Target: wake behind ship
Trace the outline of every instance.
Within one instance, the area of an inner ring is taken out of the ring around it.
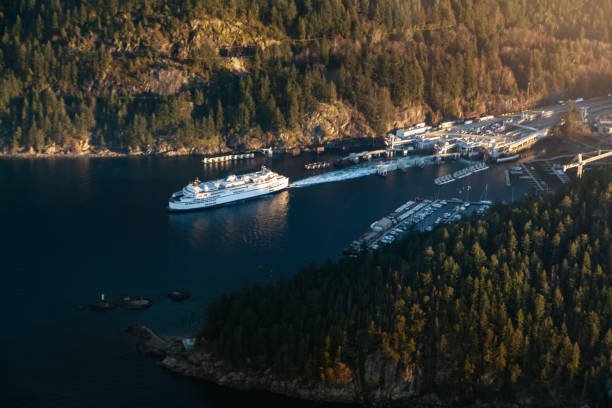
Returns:
[[[185,211],[210,208],[273,193],[286,189],[289,184],[289,179],[262,166],[261,171],[236,176],[232,174],[223,179],[201,182],[197,179],[186,186],[180,191],[173,193],[167,206],[170,211]]]

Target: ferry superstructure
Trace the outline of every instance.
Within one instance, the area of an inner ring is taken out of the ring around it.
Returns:
[[[223,179],[201,182],[197,179],[186,186],[180,191],[173,193],[167,206],[170,211],[187,211],[214,207],[273,193],[286,189],[289,184],[289,179],[262,166],[261,171],[236,176],[232,174]]]

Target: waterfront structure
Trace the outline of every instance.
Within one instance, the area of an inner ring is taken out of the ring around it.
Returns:
[[[169,200],[168,207],[169,211],[183,211],[209,208],[273,193],[286,189],[289,184],[289,179],[262,166],[260,171],[237,176],[232,174],[223,179],[201,182],[197,179],[186,186],[180,191],[174,193]]]
[[[215,163],[219,163],[223,162],[239,160],[244,159],[251,159],[255,157],[255,154],[251,152],[252,153],[237,154],[233,154],[221,156],[210,157],[206,157],[202,159],[202,163],[206,164]]]

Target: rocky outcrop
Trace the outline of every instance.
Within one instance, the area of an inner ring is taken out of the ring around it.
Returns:
[[[418,376],[420,372],[416,370],[399,368],[389,359],[379,354],[369,356],[364,365],[363,377],[358,371],[353,375],[352,379],[339,385],[305,380],[297,378],[292,379],[282,378],[274,374],[269,369],[264,371],[244,369],[238,370],[225,362],[198,348],[189,351],[184,348],[180,339],[165,339],[157,335],[148,327],[140,325],[133,325],[127,331],[140,338],[139,350],[145,353],[162,356],[161,366],[170,371],[239,390],[260,390],[312,401],[343,403],[357,403],[370,406],[385,406],[393,402],[404,401],[413,401],[418,394],[419,388]]]
[[[140,339],[139,346],[139,350],[144,353],[161,356],[165,356],[170,353],[180,352],[180,344],[176,342],[170,341],[159,336],[146,326],[138,324],[135,324],[130,326],[127,330],[128,333],[137,337]]]
[[[134,26],[126,20],[125,30],[111,39],[102,39],[98,34],[90,33],[72,38],[69,42],[68,47],[76,58],[88,58],[93,50],[105,55],[103,68],[84,90],[86,94],[101,96],[113,94],[124,96],[145,94],[164,95],[174,95],[187,88],[206,83],[211,79],[201,68],[202,63],[223,68],[238,75],[248,72],[250,65],[249,59],[254,55],[256,47],[263,49],[280,43],[284,38],[277,33],[271,33],[268,28],[239,19],[221,19],[202,13],[181,24],[167,21],[163,28],[147,26]]]
[[[209,354],[199,351],[192,352],[170,353],[161,361],[161,366],[173,372],[197,378],[239,390],[256,390],[267,391],[279,394],[313,401],[330,402],[353,403],[359,400],[358,391],[353,385],[337,387],[311,383],[295,379],[283,379],[274,375],[269,371],[240,371],[233,369],[222,361],[216,360]]]
[[[420,391],[422,372],[414,367],[406,367],[400,364],[396,364],[389,358],[385,357],[379,353],[368,355],[363,365],[363,376],[361,376],[361,381],[360,388],[368,401],[382,402],[399,401],[407,401],[417,397]]]
[[[298,129],[288,130],[282,131],[279,135],[279,141],[282,146],[288,148],[310,146],[336,146],[352,140],[371,138],[376,137],[376,134],[368,124],[363,115],[354,108],[339,101],[332,103],[318,103],[315,111],[308,115],[303,126]]]
[[[272,374],[270,370],[263,371],[237,370],[221,360],[213,358],[210,354],[200,350],[187,351],[182,344],[181,339],[165,339],[157,335],[148,327],[141,325],[133,325],[128,328],[128,333],[137,336],[140,340],[138,348],[143,353],[162,356],[161,366],[170,371],[183,375],[197,378],[220,385],[240,390],[260,390],[308,400],[334,402],[350,403],[358,401],[358,389],[353,385],[336,387],[302,381],[298,379],[282,379]]]

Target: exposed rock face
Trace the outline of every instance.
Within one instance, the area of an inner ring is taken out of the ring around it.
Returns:
[[[155,29],[148,27],[134,27],[123,32],[111,40],[107,40],[103,45],[109,56],[104,69],[87,87],[86,93],[101,96],[106,96],[112,93],[119,95],[135,95],[142,94],[173,95],[190,86],[205,83],[210,79],[197,70],[190,67],[192,60],[209,60],[216,54],[218,63],[229,71],[238,74],[245,74],[249,68],[249,59],[257,46],[264,49],[281,41],[276,33],[268,33],[268,28],[247,23],[238,19],[232,20],[222,19],[203,14],[188,21],[165,30]],[[77,55],[87,55],[102,41],[98,35],[90,34],[71,39],[68,47]],[[122,56],[131,61],[134,56],[139,56],[138,61],[131,64],[121,63]]]
[[[363,390],[368,390],[366,395],[369,401],[381,402],[390,401],[410,400],[418,395],[420,388],[420,382],[421,372],[413,367],[405,367],[396,364],[390,359],[378,354],[372,354],[367,357],[364,364],[364,373],[362,379],[363,383],[359,388]]]
[[[417,123],[425,122],[428,114],[431,113],[431,109],[429,106],[421,104],[417,104],[415,105],[407,106],[399,110],[399,111],[391,125],[391,129],[397,129],[405,127],[409,127]]]
[[[181,88],[190,82],[189,78],[185,74],[185,73],[176,69],[155,69],[150,72],[147,79],[143,79],[143,84],[142,91],[149,93],[163,95],[172,95],[177,93]]]
[[[337,145],[349,140],[354,139],[372,138],[377,135],[368,124],[363,115],[355,109],[338,101],[333,103],[319,103],[315,111],[308,116],[304,124],[300,129],[288,130],[281,133],[280,138],[281,143],[286,147],[299,147],[315,145]]]

